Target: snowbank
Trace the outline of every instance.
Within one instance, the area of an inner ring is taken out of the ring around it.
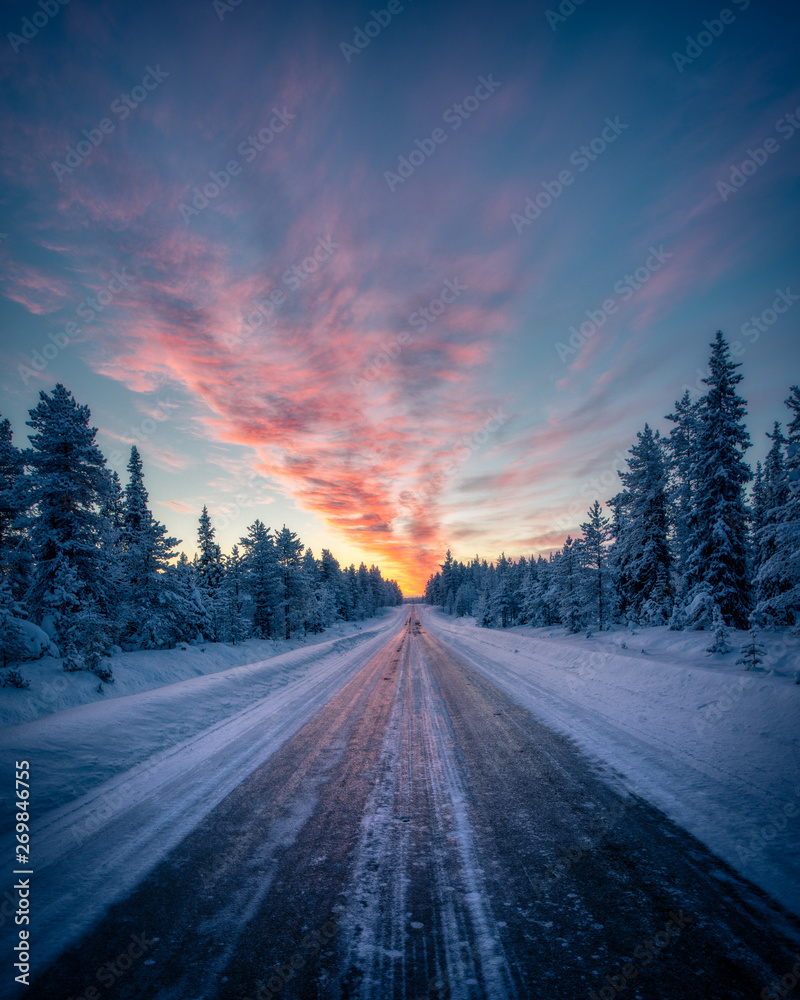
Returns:
[[[207,642],[196,645],[180,644],[174,649],[125,652],[103,658],[112,666],[114,683],[100,685],[98,676],[88,671],[64,673],[61,658],[47,656],[36,661],[17,664],[17,668],[30,685],[28,689],[0,688],[0,727],[15,725],[83,704],[123,697],[241,665],[260,662],[298,648],[304,648],[371,629],[381,616],[367,621],[337,624],[316,635],[300,636],[287,640],[264,640],[252,639],[237,645]],[[41,629],[31,625],[32,640],[43,637],[47,646],[51,642]],[[389,613],[389,609],[383,609],[383,618]]]
[[[747,671],[735,662],[749,633],[731,632],[732,653],[707,654],[714,636],[707,632],[673,632],[666,628],[624,629],[592,636],[566,634],[562,628],[477,629],[472,619],[453,619],[428,607],[420,607],[426,627],[538,718],[571,738],[595,760],[614,769],[629,788],[650,801],[744,875],[796,913],[800,913],[800,684],[795,682],[800,668],[800,637],[761,633],[758,640],[768,649],[763,669]]]

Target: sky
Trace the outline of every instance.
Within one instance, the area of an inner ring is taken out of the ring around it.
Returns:
[[[122,3],[9,0],[3,5],[0,71],[0,410],[25,446],[27,411],[60,381],[90,408],[102,450],[124,481],[131,444],[139,446],[154,514],[194,552],[198,512],[206,504],[227,550],[255,519],[295,530],[316,555],[329,547],[342,563],[376,563],[408,593],[419,593],[449,546],[457,558],[548,553],[576,531],[593,501],[615,495],[627,451],[645,423],[668,432],[666,416],[687,387],[697,397],[715,330],[722,329],[742,367],[753,463],[767,452],[766,430],[784,417],[789,386],[800,381],[800,62],[796,59],[800,10],[795,3],[531,3],[260,3],[256,0]]]

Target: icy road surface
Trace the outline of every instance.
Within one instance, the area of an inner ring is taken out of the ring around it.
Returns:
[[[796,963],[789,948],[800,940],[800,923],[654,808],[604,779],[567,739],[551,731],[426,630],[414,606],[351,653],[337,683],[330,671],[306,691],[314,714],[279,739],[280,713],[253,711],[232,741],[221,724],[195,740],[200,778],[192,772],[191,759],[177,754],[164,783],[148,763],[153,792],[118,810],[89,837],[37,868],[38,899],[33,951],[47,955],[73,918],[86,928],[24,994],[33,998],[101,997],[194,1000],[477,998],[612,996],[621,987],[629,998],[754,998]],[[61,808],[60,823],[78,822],[83,800]],[[0,930],[6,955],[9,925]]]

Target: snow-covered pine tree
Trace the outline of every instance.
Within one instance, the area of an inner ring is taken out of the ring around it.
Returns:
[[[304,608],[306,593],[304,576],[302,570],[302,554],[304,547],[297,534],[283,525],[281,531],[276,534],[275,541],[279,577],[282,595],[284,635],[286,639],[303,626]],[[360,591],[364,593],[366,602],[370,601],[370,593],[368,571],[362,562],[360,569]]]
[[[796,628],[800,630],[800,387],[793,385],[785,402],[790,411],[791,418],[787,428],[786,461],[785,466],[787,493],[785,500],[776,512],[775,540],[776,550],[773,560],[778,567],[786,587],[778,597],[771,598],[771,606],[789,621],[794,620]]]
[[[270,529],[258,519],[248,529],[247,536],[240,539],[240,543],[244,551],[244,566],[246,585],[252,601],[253,627],[255,637],[263,639],[280,639],[283,622],[282,594],[276,549]],[[331,576],[335,575],[331,564],[336,562],[331,557],[332,563],[328,563]]]
[[[611,531],[609,518],[603,514],[599,501],[596,500],[587,513],[588,520],[581,525],[583,536],[581,545],[582,563],[584,568],[583,581],[585,593],[586,618],[600,630],[607,628],[609,616],[611,592],[609,573],[607,545]]]
[[[540,593],[538,564],[531,556],[524,576],[520,591],[520,619],[523,624],[534,626],[538,624],[537,619],[540,608]]]
[[[337,612],[333,592],[324,579],[321,562],[317,562],[311,549],[306,549],[302,561],[306,590],[303,627],[305,632],[316,634],[323,631],[335,621]]]
[[[474,608],[474,613],[477,626],[485,628],[492,628],[495,624],[495,619],[492,605],[493,587],[493,580],[491,576],[487,574]]]
[[[676,401],[674,412],[665,417],[675,425],[671,430],[666,446],[668,460],[666,464],[667,482],[666,490],[674,548],[674,560],[679,576],[679,581],[683,584],[692,548],[690,524],[694,501],[696,465],[695,461],[698,443],[698,403],[692,402],[688,389],[681,399]]]
[[[740,657],[736,660],[737,665],[743,665],[746,670],[754,669],[763,663],[766,653],[764,647],[757,641],[755,628],[750,633],[748,642],[740,647]]]
[[[247,611],[250,596],[246,593],[244,561],[240,553],[238,545],[234,545],[231,552],[225,559],[225,571],[217,599],[219,611],[219,640],[225,642],[229,642],[235,645],[244,641],[249,637],[251,629]]]
[[[471,579],[466,579],[460,584],[456,594],[454,614],[459,617],[472,615],[474,606],[477,599],[477,593]]]
[[[759,460],[756,465],[751,498],[750,519],[752,543],[751,556],[751,565],[754,583],[756,583],[761,562],[761,547],[759,541],[759,533],[765,522],[766,506],[766,498],[762,465]]]
[[[100,512],[110,490],[110,478],[103,456],[95,442],[96,429],[89,426],[90,408],[78,405],[69,391],[58,383],[50,395],[41,390],[39,404],[30,411],[31,447],[25,454],[26,465],[31,469],[28,499],[33,514],[26,519],[35,566],[28,602],[34,616],[56,638],[67,669],[98,668],[100,655],[108,649],[112,632],[109,617],[114,601],[106,582],[102,541],[102,520]]]
[[[14,604],[16,615],[25,616],[24,596],[30,584],[32,568],[32,560],[26,535],[23,530],[23,517],[29,506],[27,491],[28,482],[25,474],[23,453],[13,444],[13,434],[9,419],[2,419],[0,423],[0,582],[7,585],[7,606]]]
[[[714,639],[712,645],[706,649],[708,653],[714,653],[725,654],[731,651],[729,632],[719,607],[716,603],[713,607],[713,611],[711,627],[714,633]]]
[[[221,550],[215,539],[216,530],[211,524],[210,516],[206,505],[203,505],[198,525],[198,551],[196,563],[198,578],[202,586],[210,593],[214,593],[220,586],[224,573]]]
[[[165,581],[164,573],[180,540],[167,536],[167,528],[154,518],[149,508],[149,497],[145,487],[142,463],[138,448],[133,445],[128,465],[129,479],[122,498],[122,524],[120,534],[122,549],[122,564],[125,572],[128,610],[124,644],[133,648],[157,648],[163,644],[165,629],[163,605],[167,608],[167,617],[171,617],[168,605],[164,605],[163,590]]]
[[[661,437],[646,424],[643,432],[637,433],[637,443],[629,449],[628,471],[618,473],[625,488],[623,536],[620,542],[624,580],[626,612],[631,613],[643,625],[663,625],[672,613],[673,591],[668,534],[667,480]]]
[[[344,593],[344,601],[347,611],[347,615],[344,620],[351,621],[357,620],[359,616],[359,610],[357,607],[357,587],[355,566],[352,564],[344,570],[342,574]]]
[[[328,549],[322,549],[319,566],[323,585],[330,593],[335,611],[332,622],[341,619],[345,621],[353,620],[353,607],[347,582],[339,563]]]
[[[222,554],[220,547],[215,540],[216,529],[212,526],[207,506],[203,505],[199,520],[198,529],[198,550],[194,563],[197,575],[198,588],[203,597],[204,603],[208,611],[210,626],[206,639],[217,640],[218,609],[217,601],[224,574]]]
[[[495,581],[490,600],[491,617],[502,628],[506,628],[514,624],[513,615],[513,604],[511,580],[511,565],[503,552],[497,562],[495,569]]]
[[[444,562],[440,565],[441,573],[439,586],[441,590],[441,605],[448,614],[454,614],[455,602],[455,596],[457,585],[454,586],[454,563],[450,549],[447,549]]]
[[[100,547],[103,555],[105,584],[108,591],[114,595],[113,626],[112,632],[114,644],[119,645],[123,643],[129,616],[129,589],[126,568],[124,564],[124,550],[122,538],[124,511],[124,496],[119,476],[115,470],[110,474],[108,492],[100,507]]]
[[[775,421],[772,433],[766,434],[772,443],[764,465],[762,481],[756,480],[753,499],[753,545],[754,549],[756,616],[762,623],[773,627],[793,624],[793,615],[784,602],[784,595],[792,589],[791,564],[784,556],[779,543],[783,514],[790,496],[786,463],[787,440],[782,434],[780,422]]]
[[[570,632],[575,633],[581,630],[584,620],[583,604],[581,590],[581,542],[568,536],[560,553],[556,567],[556,576],[559,593],[560,613],[561,622]]]
[[[188,560],[185,553],[181,553],[176,563],[168,566],[165,572],[164,586],[160,594],[160,645],[171,647],[180,641],[191,642],[199,642],[211,632],[210,616],[199,587],[195,566]]]
[[[746,628],[749,620],[750,602],[748,567],[747,511],[744,496],[744,486],[753,476],[742,456],[751,442],[743,421],[747,404],[735,391],[742,377],[736,370],[741,364],[730,361],[728,344],[719,330],[712,346],[708,378],[703,379],[709,390],[697,403],[697,444],[692,463],[691,479],[695,484],[689,527],[689,555],[686,566],[690,624],[706,625],[700,610],[707,607],[709,598],[719,606],[724,622],[738,628]]]
[[[634,607],[633,562],[636,546],[636,536],[629,511],[631,500],[630,490],[623,490],[606,502],[613,513],[611,531],[613,540],[609,552],[609,557],[614,585],[612,603],[612,616],[615,621],[624,622],[639,620]]]
[[[559,575],[558,565],[560,558],[560,553],[551,553],[548,559],[540,558],[538,565],[539,587],[541,602],[541,620],[536,623],[543,626],[551,626],[561,623],[560,609],[561,605],[560,600]]]
[[[115,470],[110,474],[109,490],[100,509],[101,516],[107,520],[109,528],[116,529],[121,533],[124,522],[124,494],[119,475]]]
[[[369,575],[366,565],[361,562],[356,573],[355,586],[355,615],[357,620],[362,620],[372,616],[374,614],[375,608]]]
[[[14,600],[9,583],[5,580],[0,578],[0,668],[6,668],[9,664],[29,658],[28,651],[28,645],[22,623],[23,611],[19,603]]]

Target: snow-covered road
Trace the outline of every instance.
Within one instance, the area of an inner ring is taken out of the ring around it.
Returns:
[[[318,646],[292,682],[212,725],[49,812],[35,828],[33,905],[36,967],[62,954],[25,994],[34,1000],[86,996],[112,962],[114,1000],[266,1000],[274,997],[349,1000],[426,998],[587,997],[614,981],[636,978],[631,997],[751,998],[793,964],[788,945],[800,941],[800,926],[674,823],[620,785],[603,781],[583,754],[486,679],[487,664],[476,670],[428,628],[432,616],[413,607],[388,617],[352,648]],[[149,944],[139,958],[114,966],[135,935]],[[239,667],[220,676],[215,691],[232,689]],[[208,677],[187,683],[186,718],[191,726],[194,685]],[[138,711],[132,703],[119,721],[135,727]],[[127,790],[105,815],[97,807]],[[13,753],[20,747],[13,730],[5,736]],[[180,711],[180,699],[164,702],[172,713]],[[68,746],[67,728],[60,730],[62,754]]]

